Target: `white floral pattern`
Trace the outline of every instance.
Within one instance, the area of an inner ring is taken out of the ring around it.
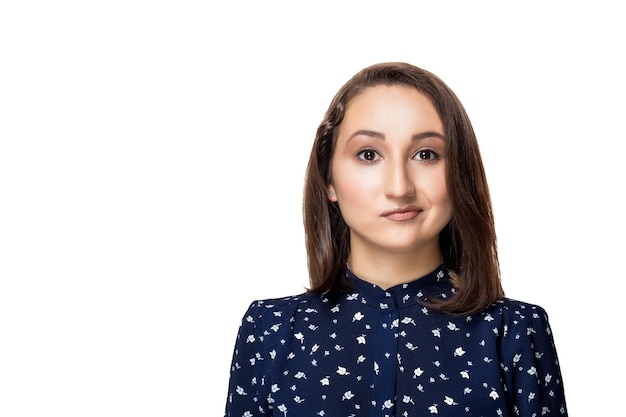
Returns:
[[[304,417],[313,416],[353,417],[431,416],[521,416],[525,417],[567,416],[563,384],[553,338],[546,313],[540,306],[509,299],[501,300],[482,313],[469,316],[446,315],[423,307],[417,302],[428,294],[450,297],[454,293],[447,270],[441,268],[420,279],[385,290],[362,280],[348,272],[347,279],[355,288],[349,293],[330,293],[320,296],[305,294],[278,299],[256,301],[251,304],[241,323],[233,356],[225,417],[281,416]]]

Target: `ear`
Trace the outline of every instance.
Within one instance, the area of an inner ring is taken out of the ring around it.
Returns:
[[[332,184],[327,186],[327,193],[328,199],[332,202],[337,202],[337,198],[336,195],[335,190]]]

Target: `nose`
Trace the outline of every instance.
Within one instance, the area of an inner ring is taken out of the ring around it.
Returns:
[[[415,196],[416,188],[410,173],[410,168],[407,162],[402,161],[398,162],[391,162],[386,165],[385,180],[385,195],[391,199],[405,199]]]

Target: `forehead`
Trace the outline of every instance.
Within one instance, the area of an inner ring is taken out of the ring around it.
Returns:
[[[342,123],[342,127],[348,127],[356,123],[374,126],[406,126],[413,125],[416,129],[421,126],[440,131],[443,135],[443,125],[441,119],[430,98],[414,87],[403,85],[379,85],[366,88],[348,102]]]

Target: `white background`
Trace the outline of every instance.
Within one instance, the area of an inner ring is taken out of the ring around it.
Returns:
[[[252,299],[297,294],[308,284],[301,217],[303,175],[315,130],[336,90],[360,68],[379,61],[407,61],[436,73],[454,89],[466,107],[478,136],[494,202],[504,285],[509,296],[542,305],[548,310],[560,355],[571,416],[616,415],[623,396],[622,324],[624,237],[624,113],[625,81],[623,15],[612,2],[523,2],[516,5],[494,1],[400,2],[266,2],[128,1],[6,1],[0,7],[0,410],[1,416],[218,416],[223,414],[231,355],[239,321]]]

